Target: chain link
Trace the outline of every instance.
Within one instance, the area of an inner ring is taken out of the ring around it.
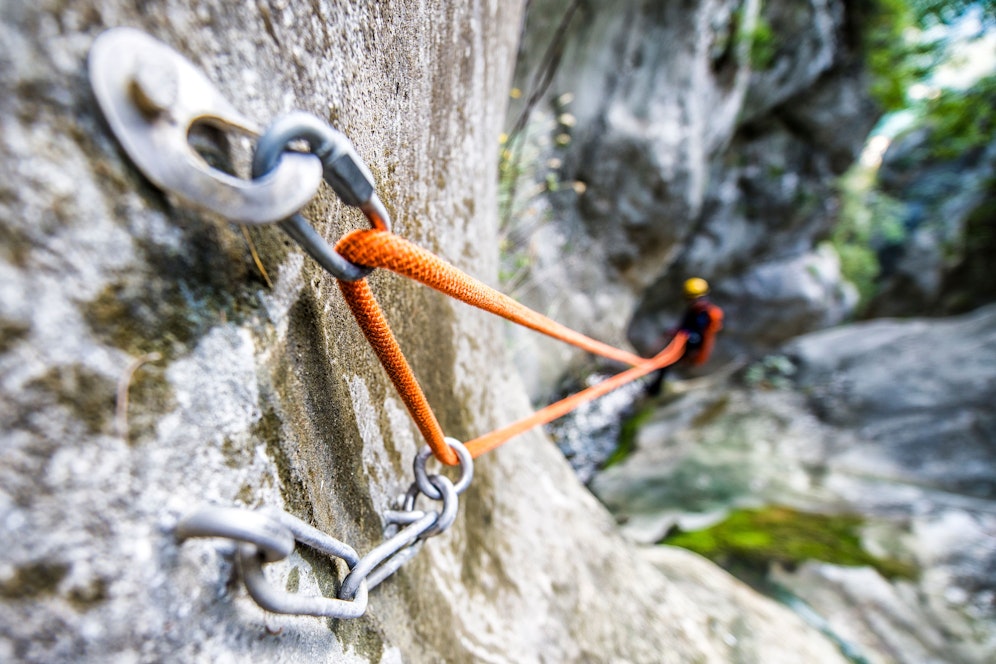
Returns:
[[[435,484],[430,482],[426,468],[426,464],[433,451],[428,446],[424,446],[415,457],[413,463],[413,470],[419,490],[430,498],[437,500],[441,499],[443,495]],[[459,441],[450,437],[444,437],[445,442],[457,453],[462,474],[455,484],[455,489],[458,494],[463,493],[470,484],[473,477],[473,458],[467,448]]]
[[[425,463],[431,452],[427,445],[416,455],[413,466],[425,479],[413,481],[396,510],[384,511],[385,532],[394,531],[383,542],[361,558],[353,548],[285,511],[269,508],[252,511],[237,508],[213,506],[202,508],[181,520],[174,531],[179,540],[198,537],[222,537],[237,541],[239,566],[249,595],[265,610],[277,613],[348,619],[361,617],[367,609],[368,593],[416,555],[425,539],[442,533],[452,525],[458,512],[459,494],[468,487],[473,475],[473,460],[463,443],[448,437],[447,442],[461,459],[461,476],[455,485],[447,476],[425,473]],[[277,589],[266,580],[262,565],[286,558],[295,549],[295,542],[304,544],[332,558],[342,559],[349,569],[335,598],[299,595]],[[443,503],[441,509],[426,511],[415,509],[420,494]],[[434,496],[423,490],[422,484],[433,487]]]

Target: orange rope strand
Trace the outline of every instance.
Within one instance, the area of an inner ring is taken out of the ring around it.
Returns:
[[[680,359],[685,347],[686,336],[684,332],[679,332],[664,350],[652,359],[645,360],[643,364],[624,371],[601,382],[547,406],[529,416],[495,431],[486,434],[466,443],[467,448],[475,458],[498,447],[512,438],[540,425],[546,424],[567,414],[581,405],[604,395],[632,381],[675,362]]]
[[[432,254],[389,232],[378,230],[357,230],[342,238],[335,249],[349,261],[365,266],[387,269],[412,279],[461,301],[598,355],[632,365],[631,369],[546,407],[512,424],[474,439],[466,444],[473,457],[480,456],[533,427],[551,422],[581,405],[651,372],[680,360],[685,348],[686,334],[679,332],[665,349],[653,358],[648,359],[587,337],[536,312],[464,273]],[[445,441],[442,429],[365,279],[355,282],[339,281],[339,287],[353,314],[435,456],[444,464],[456,465],[458,457]]]
[[[493,289],[425,250],[390,232],[371,229],[360,229],[347,234],[336,244],[336,250],[349,261],[363,266],[386,269],[415,280],[433,289],[511,321],[601,356],[634,366],[645,362],[646,358],[592,339],[552,320]]]
[[[439,460],[448,465],[454,465],[460,462],[456,454],[445,441],[443,431],[397,341],[390,329],[382,310],[376,301],[366,279],[354,282],[338,280],[341,292],[359,325],[396,388],[417,426]]]

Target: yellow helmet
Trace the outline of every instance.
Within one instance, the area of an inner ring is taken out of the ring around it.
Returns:
[[[683,286],[685,297],[689,299],[694,299],[708,294],[709,290],[709,286],[705,279],[694,277],[686,280]]]

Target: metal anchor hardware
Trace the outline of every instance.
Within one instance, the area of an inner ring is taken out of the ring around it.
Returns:
[[[317,191],[323,176],[321,161],[313,155],[286,151],[275,168],[258,178],[247,180],[230,175],[208,165],[188,142],[189,130],[197,123],[203,122],[224,130],[233,130],[247,135],[259,136],[260,128],[240,114],[189,61],[171,48],[140,31],[129,28],[114,28],[101,34],[92,46],[89,58],[89,75],[96,98],[112,130],[133,162],[146,177],[160,188],[176,195],[186,203],[218,214],[239,223],[260,224],[277,222],[289,217],[305,206]]]
[[[250,595],[263,609],[277,613],[348,619],[361,617],[366,612],[369,591],[396,572],[417,554],[423,541],[446,530],[454,523],[458,508],[459,496],[469,485],[473,476],[473,459],[466,447],[455,439],[445,438],[460,459],[461,475],[455,484],[447,476],[426,474],[425,464],[432,451],[426,446],[416,456],[413,463],[416,479],[400,501],[397,510],[387,510],[384,515],[388,535],[384,541],[361,558],[353,548],[286,512],[273,508],[251,511],[236,508],[212,506],[202,508],[183,518],[174,529],[178,540],[205,537],[224,537],[238,542],[238,558],[243,580]],[[349,569],[340,586],[336,597],[306,596],[277,589],[266,580],[262,565],[284,559],[294,550],[295,542],[304,544],[332,558],[342,559]],[[443,503],[440,511],[422,511],[415,508],[417,497],[431,487],[432,494],[425,495]]]
[[[344,260],[299,212],[313,197],[324,178],[345,204],[360,208],[375,229],[390,230],[390,216],[375,191],[372,175],[347,137],[314,116],[298,111],[279,118],[265,132],[238,113],[191,63],[175,51],[138,30],[117,27],[100,35],[91,49],[89,65],[91,83],[107,121],[133,162],[153,183],[188,203],[242,224],[277,224],[337,279],[352,281],[364,278],[371,270]],[[187,141],[191,128],[199,122],[259,137],[252,165],[252,181],[239,178],[210,167]],[[289,146],[299,140],[307,144],[311,153],[294,152]]]
[[[280,166],[285,155],[289,155],[287,148],[293,141],[304,141],[321,162],[325,179],[343,202],[360,209],[375,229],[390,230],[390,217],[375,190],[372,176],[347,137],[314,116],[301,112],[293,112],[279,118],[268,128],[258,143],[252,166],[253,176],[265,174]],[[325,269],[339,280],[355,281],[366,277],[373,269],[350,263],[324,240],[302,214],[298,213],[280,222],[280,227]]]

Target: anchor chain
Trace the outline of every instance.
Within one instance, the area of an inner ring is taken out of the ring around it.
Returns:
[[[180,542],[193,538],[226,538],[238,542],[238,560],[243,580],[251,597],[264,609],[276,613],[347,619],[360,617],[366,612],[369,592],[396,572],[417,554],[424,539],[444,533],[455,520],[458,510],[459,495],[470,485],[473,475],[473,460],[467,448],[457,439],[447,438],[447,442],[460,459],[461,475],[455,483],[444,475],[428,473],[425,465],[432,451],[426,445],[416,456],[413,463],[414,480],[394,509],[384,511],[385,540],[361,558],[352,547],[283,510],[264,508],[254,511],[231,507],[211,506],[202,508],[183,518],[176,527],[175,534]],[[262,565],[284,559],[292,553],[299,542],[333,559],[342,559],[348,570],[335,597],[307,596],[279,590],[266,580]],[[440,510],[416,510],[417,498],[423,494],[442,503]]]
[[[364,279],[372,269],[345,260],[299,212],[314,195],[322,178],[345,204],[359,208],[375,230],[390,231],[390,217],[375,188],[372,175],[348,138],[315,116],[297,111],[278,118],[264,131],[238,113],[188,60],[166,45],[134,29],[116,28],[101,34],[90,53],[89,72],[96,97],[109,124],[137,168],[156,185],[185,202],[244,224],[276,224],[340,282]],[[386,540],[362,557],[351,547],[283,510],[266,508],[255,511],[219,506],[204,507],[183,518],[175,529],[178,540],[218,536],[237,542],[238,563],[248,592],[259,605],[272,612],[353,619],[366,613],[369,592],[416,554],[425,539],[442,533],[455,521],[459,495],[469,486],[473,473],[473,458],[461,442],[447,437],[446,441],[460,459],[462,472],[456,484],[443,475],[426,473],[425,464],[432,451],[426,446],[413,460],[415,480],[395,508],[384,513]],[[311,597],[280,591],[267,581],[262,566],[287,558],[299,543],[334,559],[342,559],[348,570],[335,597]],[[201,122],[258,138],[252,164],[252,179],[246,180],[223,172],[206,163],[191,147],[187,138],[192,127]],[[439,510],[416,510],[417,499],[422,494],[443,504]],[[295,146],[304,143],[310,152],[299,152]]]

